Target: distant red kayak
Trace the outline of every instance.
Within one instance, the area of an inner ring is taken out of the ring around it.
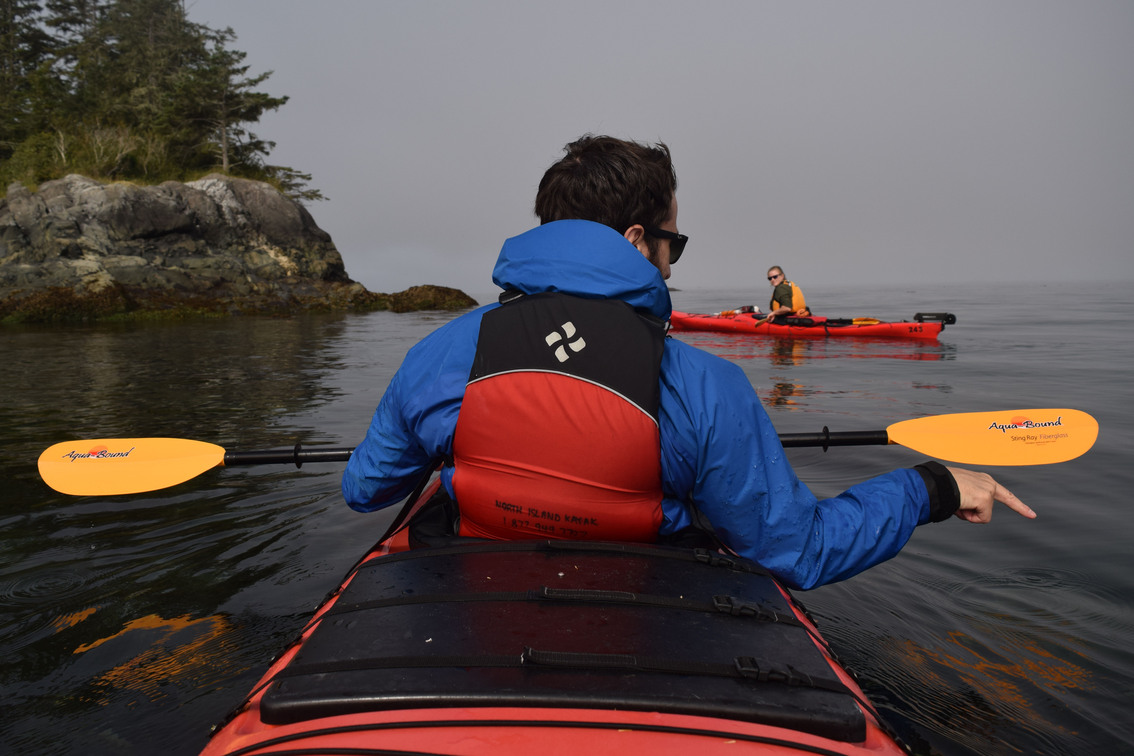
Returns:
[[[713,314],[696,314],[674,311],[671,316],[671,328],[675,331],[703,331],[739,333],[788,338],[866,337],[873,338],[935,340],[946,325],[956,323],[956,317],[950,313],[917,313],[912,321],[883,321],[873,318],[840,319],[810,316],[784,318],[772,323],[767,322],[760,313],[729,311]]]

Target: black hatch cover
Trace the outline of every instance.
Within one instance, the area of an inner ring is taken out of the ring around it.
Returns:
[[[787,727],[849,742],[865,738],[865,721],[851,694],[839,681],[773,581],[754,564],[705,552],[631,545],[553,541],[485,542],[409,551],[364,563],[292,662],[273,682],[261,702],[261,718],[274,725],[333,715],[385,709],[484,706],[627,709],[721,717]]]

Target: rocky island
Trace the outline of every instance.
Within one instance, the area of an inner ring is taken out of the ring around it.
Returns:
[[[0,322],[43,322],[128,317],[181,316],[187,314],[285,314],[309,310],[373,311],[378,310],[465,309],[477,303],[458,289],[424,285],[394,294],[374,293],[348,277],[342,258],[328,234],[319,228],[305,207],[263,182],[212,174],[198,180],[147,186],[124,183],[104,184],[76,174],[43,183],[34,193],[14,182],[0,201]]]

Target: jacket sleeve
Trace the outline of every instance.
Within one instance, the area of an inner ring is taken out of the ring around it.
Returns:
[[[661,411],[663,482],[667,496],[666,511],[673,511],[678,502],[696,507],[709,519],[720,538],[736,552],[763,565],[791,587],[806,589],[845,579],[898,553],[918,524],[929,521],[929,497],[922,475],[913,469],[898,470],[861,483],[832,498],[819,501],[793,472],[776,432],[749,381],[739,367],[670,338],[663,358]]]
[[[475,351],[481,315],[486,308],[481,308],[445,325],[411,348],[386,390],[374,414],[364,439],[352,453],[342,479],[342,493],[349,506],[356,511],[369,512],[395,504],[409,495],[420,480],[452,453],[453,433]]]

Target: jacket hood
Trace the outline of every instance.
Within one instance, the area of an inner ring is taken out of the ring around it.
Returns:
[[[583,297],[621,299],[636,308],[641,308],[664,320],[669,320],[672,307],[669,291],[661,274],[639,251],[614,229],[595,222],[579,220],[565,220],[548,223],[505,241],[493,272],[493,282],[505,290],[517,290],[526,294],[557,292]]]

